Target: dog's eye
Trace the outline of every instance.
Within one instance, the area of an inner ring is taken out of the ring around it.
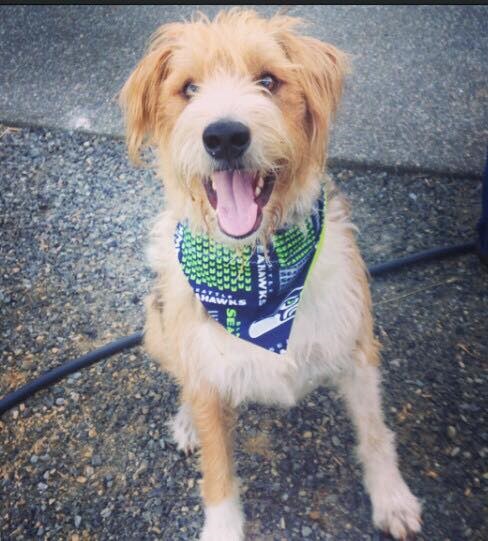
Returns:
[[[187,98],[191,98],[195,96],[198,93],[199,87],[191,81],[188,81],[183,87],[182,91],[183,95]]]
[[[272,92],[277,88],[278,84],[278,82],[276,78],[272,75],[268,73],[263,73],[260,77],[257,82],[260,86],[262,86],[271,92]]]

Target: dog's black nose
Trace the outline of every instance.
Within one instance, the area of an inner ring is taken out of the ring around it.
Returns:
[[[222,120],[211,124],[206,127],[203,133],[203,141],[206,151],[214,158],[220,160],[234,160],[241,157],[250,144],[251,137],[249,128],[242,123],[234,121]]]

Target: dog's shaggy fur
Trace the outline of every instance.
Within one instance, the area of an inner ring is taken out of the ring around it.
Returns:
[[[143,145],[154,147],[165,189],[166,206],[153,231],[149,251],[150,261],[157,274],[156,286],[146,302],[145,347],[181,385],[181,407],[172,424],[175,441],[186,452],[201,447],[202,493],[205,506],[205,522],[201,540],[235,541],[244,539],[244,520],[232,456],[232,430],[235,407],[246,400],[291,407],[308,392],[328,381],[338,386],[358,433],[358,456],[363,466],[365,486],[372,500],[374,524],[399,539],[420,530],[420,505],[404,482],[398,468],[393,434],[385,425],[381,406],[378,344],[373,334],[370,295],[365,267],[357,247],[347,205],[324,172],[329,123],[339,103],[347,62],[346,55],[331,45],[297,33],[298,20],[281,14],[265,20],[253,11],[235,10],[220,13],[212,22],[201,15],[191,22],[163,25],[155,34],[146,53],[122,89],[121,101],[126,117],[129,155],[137,161]],[[253,245],[258,239],[265,244],[279,226],[303,223],[324,184],[328,194],[325,242],[306,281],[286,351],[281,356],[233,336],[207,314],[191,288],[179,264],[173,240],[176,224],[185,220],[195,232],[202,232],[229,246]],[[256,172],[260,179],[272,173],[274,184],[269,201],[262,207],[262,220],[241,239],[226,233],[203,185],[222,166],[202,144],[202,135],[207,126],[222,119],[237,121],[249,127],[251,140],[237,167]]]

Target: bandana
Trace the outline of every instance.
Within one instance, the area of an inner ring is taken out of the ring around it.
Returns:
[[[180,264],[193,290],[211,317],[225,327],[227,331],[235,336],[276,353],[285,353],[303,287],[307,276],[318,253],[325,234],[326,197],[324,190],[314,205],[311,213],[302,226],[295,225],[277,230],[266,249],[259,241],[254,248],[250,246],[237,250],[216,242],[206,235],[194,234],[186,223],[177,223],[174,240]]]

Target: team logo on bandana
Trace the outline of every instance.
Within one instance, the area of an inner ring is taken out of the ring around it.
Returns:
[[[174,240],[181,266],[192,288],[210,316],[221,324],[233,335],[276,353],[286,352],[293,322],[306,278],[325,232],[325,193],[316,202],[311,213],[302,226],[296,225],[278,230],[265,250],[259,242],[253,249],[249,246],[238,251],[216,242],[207,236],[194,234],[186,223],[179,223],[176,228]]]

